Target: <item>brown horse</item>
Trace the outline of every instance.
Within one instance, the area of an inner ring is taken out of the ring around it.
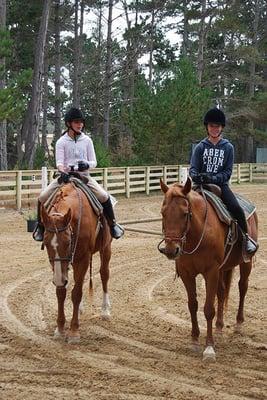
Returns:
[[[206,347],[203,353],[203,360],[215,360],[214,342],[212,330],[212,325],[215,314],[215,300],[216,294],[218,300],[216,324],[217,331],[221,333],[223,326],[223,312],[229,293],[233,268],[238,265],[240,266],[239,295],[239,306],[236,319],[238,329],[244,321],[244,301],[248,286],[248,280],[252,266],[252,258],[247,262],[243,262],[241,232],[239,238],[226,259],[225,255],[226,251],[225,246],[229,226],[220,221],[214,209],[202,195],[191,189],[192,183],[189,177],[184,186],[176,184],[169,187],[161,180],[161,188],[165,195],[161,210],[163,225],[163,230],[165,246],[158,249],[170,259],[175,260],[177,273],[181,278],[186,288],[188,299],[188,306],[191,316],[192,329],[191,334],[193,347],[197,349],[200,331],[198,325],[197,314],[198,306],[196,288],[196,277],[199,273],[204,277],[206,289],[206,296],[204,308],[204,313],[207,323]],[[258,222],[256,212],[248,219],[248,227],[249,233],[253,239],[257,241]]]
[[[102,316],[108,318],[110,315],[110,304],[108,291],[109,267],[109,263],[111,255],[111,235],[106,220],[98,217],[94,212],[84,193],[72,183],[68,183],[60,188],[53,200],[48,213],[44,207],[42,207],[42,220],[45,228],[44,241],[53,272],[53,282],[56,287],[56,292],[58,304],[57,328],[55,332],[55,337],[62,338],[67,337],[68,342],[76,342],[80,340],[79,327],[79,308],[82,298],[82,291],[85,275],[90,263],[90,288],[92,292],[92,270],[91,265],[92,255],[99,250],[101,263],[100,273],[103,291]],[[65,321],[64,303],[66,296],[66,288],[68,281],[68,269],[71,262],[73,269],[74,285],[72,291],[73,313],[68,333],[65,332]]]

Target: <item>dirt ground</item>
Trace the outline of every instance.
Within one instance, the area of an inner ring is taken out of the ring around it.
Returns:
[[[190,345],[190,321],[184,287],[179,279],[174,280],[174,263],[158,253],[157,248],[159,237],[140,233],[127,232],[123,238],[113,243],[113,250],[109,290],[112,303],[112,317],[110,321],[102,320],[100,314],[102,291],[98,272],[99,266],[98,256],[94,256],[94,305],[90,307],[88,297],[88,278],[84,287],[84,312],[81,317],[81,342],[73,345],[54,340],[53,335],[56,324],[56,301],[55,288],[51,282],[52,275],[46,254],[26,231],[26,220],[16,211],[0,209],[0,216],[0,399],[5,400],[81,399],[144,400],[177,399],[212,400],[267,399],[266,363],[267,267],[267,185],[243,185],[233,188],[256,203],[259,217],[259,240],[260,246],[252,272],[245,307],[246,320],[241,334],[233,333],[238,301],[238,268],[233,282],[223,336],[216,337],[217,363],[203,363],[201,353],[193,352]],[[147,197],[137,197],[128,200],[120,198],[116,210],[118,220],[154,217],[159,217],[162,195]],[[199,318],[201,330],[201,343],[204,347],[205,323],[203,313],[204,291],[203,281],[200,276],[198,280],[199,302]],[[160,222],[138,225],[147,229],[160,230]],[[70,296],[71,282],[69,287],[67,303],[67,320],[71,315],[71,305]]]

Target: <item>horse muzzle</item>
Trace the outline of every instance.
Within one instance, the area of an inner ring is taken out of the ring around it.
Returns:
[[[165,255],[168,259],[173,260],[179,257],[180,255],[180,248],[177,244],[173,243],[169,244],[169,243],[164,247],[160,247],[160,244],[163,242],[160,242],[158,246],[158,249],[160,253]]]

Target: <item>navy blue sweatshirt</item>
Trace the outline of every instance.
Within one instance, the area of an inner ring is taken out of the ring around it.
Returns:
[[[190,165],[189,174],[192,178],[200,173],[207,173],[213,176],[213,183],[222,186],[228,183],[232,173],[234,158],[234,149],[232,144],[226,139],[220,139],[218,143],[215,145],[206,138],[195,147],[192,155]]]

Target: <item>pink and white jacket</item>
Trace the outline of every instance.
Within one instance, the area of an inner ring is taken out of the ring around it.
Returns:
[[[76,141],[69,136],[67,132],[64,135],[60,137],[56,143],[56,167],[63,166],[66,172],[70,171],[70,166],[74,166],[75,171],[78,169],[78,161],[85,161],[89,163],[89,168],[92,169],[96,167],[97,163],[93,142],[91,138],[87,135],[85,133],[81,133],[81,135],[77,136]]]

